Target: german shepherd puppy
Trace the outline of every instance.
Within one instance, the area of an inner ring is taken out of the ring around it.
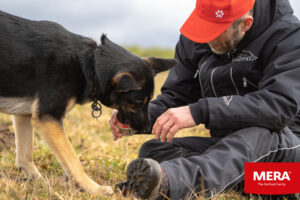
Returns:
[[[167,70],[177,63],[174,59],[144,58],[137,57],[126,50],[110,41],[106,36],[102,34],[100,46],[90,39],[70,32],[58,24],[47,21],[32,21],[8,14],[0,11],[0,111],[13,115],[13,123],[16,137],[16,162],[18,167],[24,170],[29,178],[42,177],[33,162],[33,127],[48,145],[67,174],[81,189],[90,192],[106,194],[112,192],[110,187],[100,186],[86,175],[63,129],[63,119],[66,112],[70,111],[74,105],[93,101],[93,111],[101,111],[99,101],[106,106],[120,110],[119,118],[125,123],[129,123],[132,127],[140,132],[145,132],[149,129],[148,104],[152,96],[154,85],[153,78],[156,73]]]

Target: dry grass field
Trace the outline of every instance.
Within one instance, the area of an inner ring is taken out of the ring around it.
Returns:
[[[64,123],[64,127],[67,134],[88,175],[101,185],[108,185],[114,187],[115,184],[125,179],[126,168],[129,162],[137,157],[139,147],[147,140],[154,138],[152,135],[146,136],[137,136],[125,137],[118,141],[113,142],[108,123],[112,110],[105,107],[103,109],[103,115],[97,120],[92,118],[90,104],[81,106],[77,105],[72,111],[67,114]],[[40,139],[39,135],[35,132],[34,149],[34,161],[45,180],[29,181],[24,180],[25,175],[16,168],[15,161],[15,149],[13,141],[13,133],[4,137],[0,138],[0,200],[17,199],[24,199],[28,200],[35,199],[69,199],[73,200],[90,199],[124,199],[119,192],[112,196],[93,195],[81,192],[74,188],[71,183],[65,181],[64,172],[44,142]],[[141,56],[152,55],[150,56],[172,57],[174,53],[170,50],[165,50],[153,49],[144,51],[136,47],[129,49]],[[202,136],[209,136],[208,131],[203,128],[203,125],[195,128],[183,130],[178,133],[177,137],[189,136],[193,135]],[[13,130],[9,115],[0,114],[0,129],[7,128],[11,133]],[[161,86],[167,76],[167,72],[156,76],[156,80],[155,94],[158,94]],[[214,199],[242,199],[241,196],[233,194],[225,194]]]

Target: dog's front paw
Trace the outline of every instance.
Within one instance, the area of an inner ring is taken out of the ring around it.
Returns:
[[[100,186],[100,189],[99,190],[101,194],[108,196],[110,196],[114,194],[113,188],[109,186]]]
[[[28,180],[39,179],[42,177],[40,173],[36,167],[33,163],[23,163],[21,164],[19,163],[17,164],[19,169],[24,171],[26,175]]]
[[[74,184],[76,185],[83,191],[91,193],[98,195],[98,194],[102,196],[103,195],[113,195],[114,193],[112,187],[108,186],[101,186],[99,185],[91,179],[89,178],[86,179],[86,180],[82,182],[78,182]]]

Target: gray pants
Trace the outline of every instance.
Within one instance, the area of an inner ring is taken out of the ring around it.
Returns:
[[[141,147],[139,157],[150,158],[154,159],[160,162],[162,168],[166,173],[169,179],[170,191],[169,195],[172,200],[183,199],[191,195],[191,191],[204,191],[208,198],[225,191],[227,191],[243,184],[244,176],[244,162],[300,162],[300,137],[291,132],[287,127],[281,131],[275,132],[263,128],[253,127],[240,130],[232,133],[222,138],[211,137],[211,138],[194,137],[176,138],[170,143],[162,143],[155,140],[151,140],[147,142]]]

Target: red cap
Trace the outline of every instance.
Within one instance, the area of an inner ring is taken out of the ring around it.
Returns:
[[[195,42],[201,43],[205,43],[209,42],[213,40],[223,33],[233,22],[241,17],[251,10],[252,7],[254,6],[255,0],[197,0],[196,7],[192,13],[183,25],[180,30],[183,35],[191,40]]]

